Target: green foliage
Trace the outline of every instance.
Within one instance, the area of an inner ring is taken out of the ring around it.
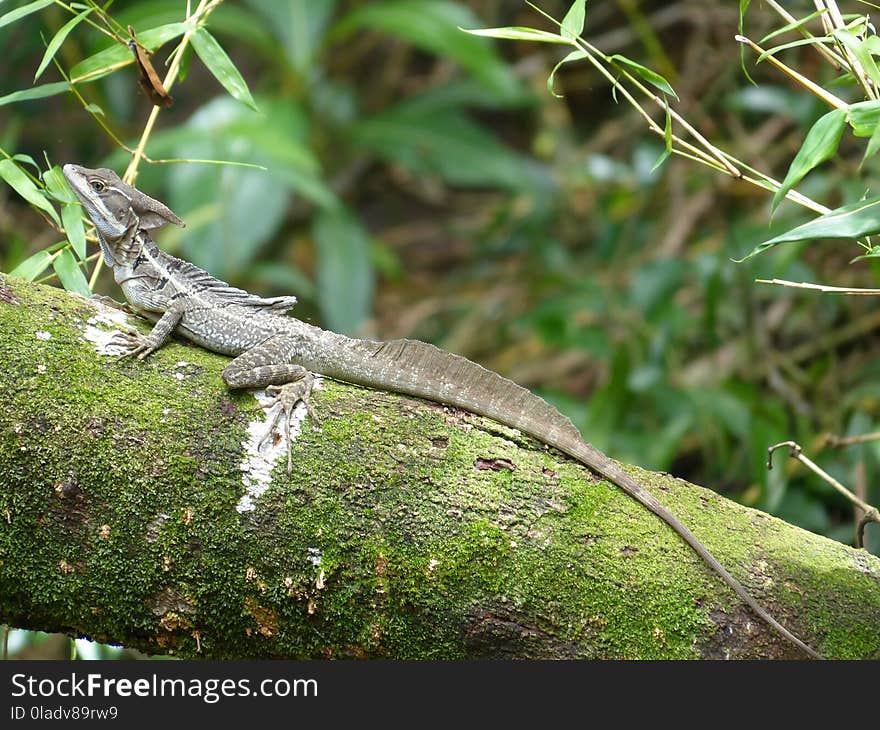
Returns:
[[[0,97],[0,106],[21,102],[45,98],[66,92],[70,89],[70,85],[66,82],[53,82],[55,83],[44,84],[39,86],[10,93]]]
[[[619,54],[614,54],[609,57],[610,63],[624,68],[634,73],[662,92],[670,95],[674,98],[678,98],[674,90],[667,80],[657,73],[639,63]]]
[[[34,0],[34,1],[13,10],[7,12],[0,17],[0,28],[18,21],[27,16],[43,9],[52,4],[56,0]]]
[[[257,112],[257,107],[243,78],[219,43],[214,38],[204,27],[199,27],[192,35],[192,44],[196,53],[206,66],[233,98],[245,104]]]
[[[380,3],[367,3],[353,10],[336,24],[330,33],[330,40],[346,40],[355,32],[371,29],[387,32],[430,52],[440,55],[458,64],[484,86],[486,91],[501,99],[516,97],[519,93],[519,85],[509,67],[490,47],[460,32],[459,28],[480,25],[476,17],[463,3],[444,0],[386,0]]]
[[[35,74],[34,82],[40,77],[53,59],[70,32],[88,15],[92,12],[92,8],[87,8],[67,22],[52,38],[48,45]]]
[[[774,195],[770,210],[774,210],[785,197],[786,193],[799,183],[811,170],[834,156],[846,125],[847,113],[846,109],[836,109],[822,116],[811,128],[790,167],[782,184]]]
[[[54,257],[51,251],[47,248],[38,251],[23,261],[10,271],[10,274],[28,281],[34,281],[39,275],[43,273],[52,262]]]
[[[511,150],[460,111],[429,99],[419,99],[413,102],[402,102],[386,112],[365,118],[351,128],[353,142],[390,161],[398,163],[420,176],[438,176],[450,184],[466,186],[494,186],[513,189],[531,189],[552,184],[543,169],[533,161]]]
[[[63,248],[53,260],[53,266],[56,273],[63,286],[69,290],[88,297],[91,293],[88,283],[83,274],[74,256],[69,248]]]
[[[316,248],[317,259],[316,270],[316,288],[323,295],[320,299],[322,318],[332,330],[348,334],[356,334],[361,322],[362,313],[371,311],[374,286],[374,279],[370,261],[370,237],[356,217],[342,208],[333,208],[322,212],[314,219],[312,232]]]
[[[792,243],[824,238],[837,239],[853,239],[872,234],[880,231],[880,198],[876,197],[843,206],[774,237],[758,245],[746,258],[749,258],[782,243]]]
[[[867,99],[849,103],[814,85],[795,72],[786,70],[788,74],[825,101],[834,105],[834,109],[820,117],[810,129],[789,167],[782,185],[777,187],[771,207],[772,211],[814,168],[835,157],[847,124],[856,138],[868,138],[862,162],[874,156],[880,147],[880,108],[876,88],[880,81],[880,71],[874,58],[880,55],[880,40],[866,16],[855,15],[845,27],[835,27],[822,36],[813,36],[806,27],[809,22],[825,14],[825,9],[788,23],[782,28],[765,36],[766,40],[794,30],[804,33],[806,37],[777,45],[760,53],[757,62],[777,56],[783,51],[806,46],[823,47],[838,52],[835,63],[844,66],[846,73],[843,80],[854,86],[860,86]],[[874,213],[871,201],[861,201],[844,205],[823,214],[815,220],[785,232],[756,246],[747,257],[751,257],[782,243],[830,238],[860,238],[880,234],[880,219]],[[869,256],[873,256],[876,247],[867,239],[862,243]]]
[[[586,0],[575,0],[561,22],[561,35],[566,39],[571,41],[576,39],[583,33],[586,16]]]

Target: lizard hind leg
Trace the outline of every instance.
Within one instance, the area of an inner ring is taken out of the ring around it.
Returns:
[[[284,439],[287,455],[287,473],[290,474],[292,470],[292,462],[291,445],[292,441],[291,428],[294,410],[299,403],[303,404],[308,414],[318,427],[320,422],[309,400],[314,383],[314,378],[310,372],[303,370],[303,376],[298,380],[280,385],[271,385],[266,388],[267,392],[275,398],[267,405],[271,406],[277,403],[281,406],[272,421],[258,448],[269,438],[282,413],[284,417]]]
[[[263,388],[273,398],[263,406],[268,409],[280,403],[280,407],[258,445],[259,450],[269,438],[283,414],[284,420],[283,436],[287,449],[287,472],[292,470],[291,441],[291,426],[294,410],[299,403],[303,403],[309,416],[320,427],[320,422],[309,401],[315,380],[311,372],[301,365],[283,361],[284,355],[278,352],[286,342],[275,343],[271,340],[262,346],[246,351],[237,357],[223,370],[222,377],[230,388]],[[282,362],[277,360],[281,354]]]
[[[286,369],[282,384],[268,384],[265,389],[272,399],[262,405],[266,409],[272,409],[276,404],[280,405],[257,446],[258,452],[272,435],[283,415],[284,421],[283,437],[287,454],[287,473],[292,472],[291,435],[291,427],[294,416],[294,410],[299,403],[303,404],[310,418],[320,427],[320,421],[309,400],[314,384],[314,377],[311,372],[300,366],[293,365],[279,366],[264,366],[271,369],[277,378],[279,369]],[[226,379],[226,371],[223,378]]]
[[[303,366],[292,362],[293,358],[290,348],[290,340],[279,336],[270,338],[261,344],[246,350],[232,360],[222,371],[223,379],[229,388],[264,388],[271,385],[279,386],[301,380],[307,371]]]

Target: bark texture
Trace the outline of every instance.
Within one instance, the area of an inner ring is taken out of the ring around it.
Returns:
[[[590,471],[512,430],[473,415],[408,398],[325,381],[312,401],[323,421],[320,430],[307,421],[294,440],[290,475],[284,449],[270,443],[277,460],[274,465],[246,452],[265,431],[264,414],[252,392],[229,393],[219,376],[227,359],[174,341],[144,362],[118,362],[99,351],[118,314],[82,297],[0,276],[0,620],[17,627],[65,632],[158,653],[211,658],[387,657],[392,658],[795,658],[798,652],[756,620],[666,525]],[[830,658],[880,658],[880,560],[674,478],[633,468],[630,472],[656,493],[779,620]]]

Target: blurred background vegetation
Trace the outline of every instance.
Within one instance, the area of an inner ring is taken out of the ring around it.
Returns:
[[[296,293],[299,318],[359,336],[421,338],[480,362],[541,394],[571,416],[586,438],[617,459],[674,474],[833,538],[853,543],[852,506],[806,470],[779,455],[774,471],[766,471],[766,449],[775,442],[794,438],[827,470],[872,503],[879,500],[877,442],[836,450],[825,445],[824,436],[860,434],[878,430],[878,311],[870,297],[837,298],[754,283],[760,277],[871,287],[876,281],[876,262],[849,262],[859,252],[840,243],[786,246],[741,264],[733,263],[772,233],[813,217],[786,202],[770,221],[770,195],[675,156],[651,171],[664,146],[628,105],[615,103],[608,83],[586,64],[566,64],[557,77],[558,100],[547,92],[546,77],[568,48],[474,37],[456,29],[516,25],[556,30],[521,0],[387,0],[383,1],[229,0],[212,12],[207,25],[246,79],[260,112],[232,99],[196,58],[185,60],[186,77],[171,90],[176,103],[161,114],[145,151],[153,158],[211,158],[259,163],[268,170],[201,164],[141,164],[137,186],[171,206],[188,227],[159,234],[159,244],[241,287],[266,295]],[[771,67],[746,58],[754,86],[740,68],[736,2],[607,0],[588,4],[585,37],[607,53],[622,53],[666,76],[681,99],[676,109],[715,144],[781,179],[811,124],[828,109],[792,86]],[[0,106],[0,149],[44,161],[124,168],[130,159],[69,94]],[[72,16],[55,4],[0,30],[0,96],[31,87],[47,41]],[[151,109],[131,67],[78,88],[120,138],[134,147]],[[0,270],[8,271],[59,236],[8,186],[0,186]],[[876,158],[855,175],[864,148],[845,138],[835,160],[809,176],[799,189],[830,207],[858,199],[877,165]],[[109,12],[139,31],[183,20],[183,0],[116,1]],[[112,42],[83,24],[72,31],[57,55],[62,67],[69,68]],[[800,71],[829,84],[832,79],[811,48],[790,52]],[[780,23],[757,3],[746,14],[746,33],[756,39]],[[11,652],[71,653],[69,645],[27,641],[16,631]],[[121,293],[105,270],[94,290],[121,300]],[[540,0],[541,9],[561,19],[570,2]],[[152,57],[161,77],[172,41]],[[62,80],[51,65],[39,83]],[[807,1],[785,5],[809,13]],[[868,548],[880,547],[868,528]]]

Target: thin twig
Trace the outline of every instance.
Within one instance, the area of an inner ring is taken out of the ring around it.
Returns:
[[[841,483],[822,469],[804,454],[801,446],[793,441],[784,441],[768,447],[767,469],[771,471],[773,454],[778,448],[788,447],[790,457],[800,462],[831,486],[864,513],[856,532],[856,547],[863,548],[864,526],[870,522],[880,523],[880,512],[873,506],[865,502],[847,488]]]
[[[781,187],[781,183],[774,178],[746,165],[742,166],[758,177],[753,177],[743,174],[740,179],[763,189],[774,192]],[[786,193],[785,198],[820,215],[824,215],[831,212],[831,209],[815,201],[793,189]]]
[[[839,56],[836,52],[826,47],[824,44],[813,44],[814,49],[826,58],[835,68],[839,69],[845,65],[844,59]],[[797,22],[796,18],[774,0],[766,0],[767,4],[789,23],[792,24]],[[805,38],[814,38],[816,37],[803,26],[799,26],[796,30]]]
[[[775,278],[770,280],[764,279],[755,279],[756,283],[776,285],[792,288],[804,289],[818,291],[824,293],[828,293],[858,296],[876,296],[880,295],[880,289],[841,287],[816,284],[805,282],[796,282]]]
[[[827,434],[825,438],[825,443],[831,447],[839,447],[864,443],[880,439],[880,431],[871,433],[848,437],[843,437],[833,434]]]
[[[840,52],[847,60],[847,64],[852,74],[861,86],[869,99],[876,99],[876,90],[871,80],[866,73],[864,68],[852,51],[835,36],[831,33],[837,44]],[[822,0],[824,7],[828,12],[828,19],[834,30],[846,30],[846,24],[838,7],[835,0]]]
[[[780,61],[774,55],[769,55],[765,58],[791,79],[802,86],[808,91],[832,107],[839,109],[847,109],[849,104],[809,79]],[[748,46],[759,55],[764,54],[765,50],[745,36],[736,35],[735,40]]]

